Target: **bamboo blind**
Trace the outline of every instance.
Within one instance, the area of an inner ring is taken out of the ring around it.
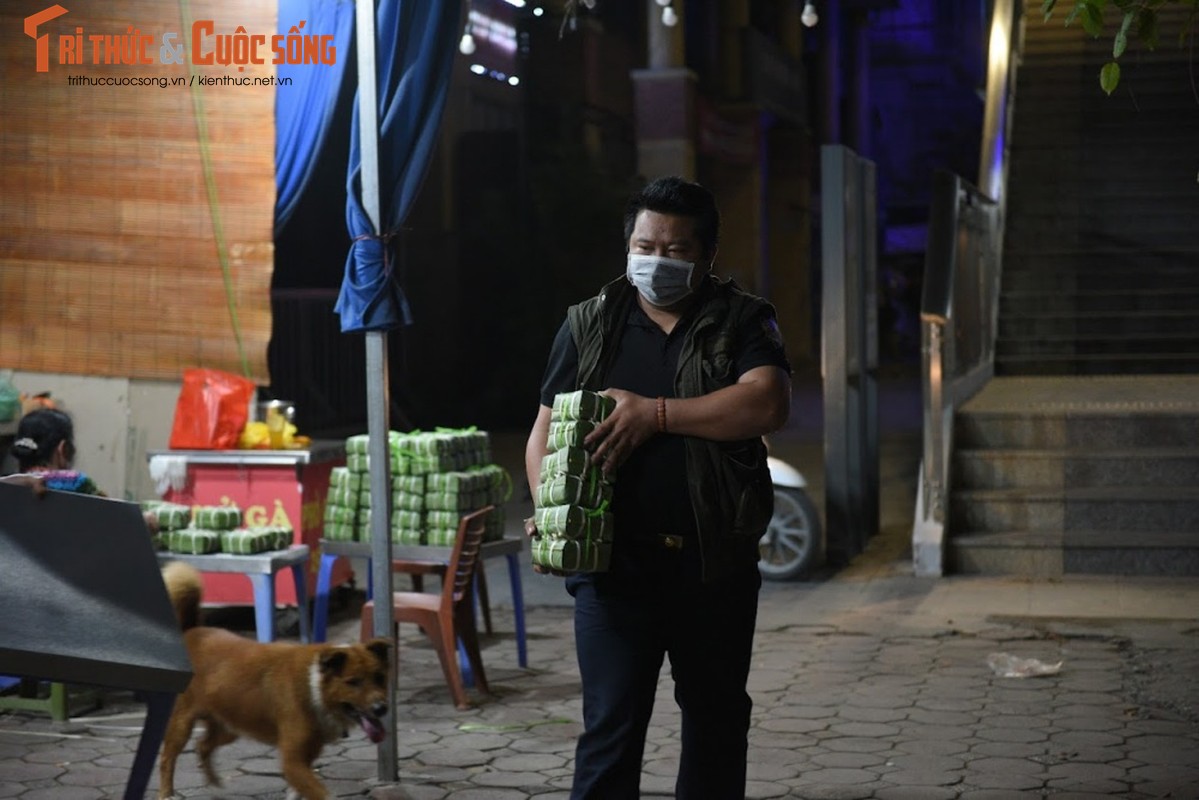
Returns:
[[[270,283],[273,268],[274,148],[274,86],[190,86],[189,68],[201,76],[265,77],[274,75],[274,65],[162,65],[158,49],[165,32],[179,32],[190,56],[190,21],[182,20],[185,8],[193,19],[213,19],[217,33],[233,33],[238,26],[269,37],[275,30],[275,4],[244,0],[195,0],[175,4],[146,0],[76,1],[67,3],[68,13],[39,26],[37,34],[49,34],[49,71],[36,72],[36,41],[24,33],[24,15],[54,4],[5,3],[0,11],[0,50],[4,75],[0,85],[0,182],[0,368],[149,379],[177,379],[186,367],[203,366],[244,373],[233,318],[235,312],[251,379],[267,383],[266,351],[271,332]],[[58,64],[58,40],[82,27],[84,34],[126,34],[130,27],[153,37],[152,64],[93,65],[89,44],[84,65]],[[157,86],[70,85],[70,76],[184,78],[183,85]],[[206,139],[216,203],[213,213],[201,154]],[[222,230],[233,299],[227,297],[217,231]],[[198,118],[193,93],[199,93],[203,111]]]

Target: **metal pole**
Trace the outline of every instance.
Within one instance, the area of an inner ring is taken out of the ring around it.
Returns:
[[[845,412],[849,400],[847,388],[849,368],[846,315],[846,267],[848,256],[846,248],[847,205],[846,188],[849,153],[843,146],[825,144],[821,150],[822,239],[822,354],[827,557],[832,564],[845,564],[853,554],[849,540],[852,533],[848,478],[848,437]]]
[[[365,333],[370,477],[372,508],[370,527],[374,600],[373,632],[377,636],[393,637],[392,608],[391,600],[393,589],[391,567],[389,418],[387,336],[386,331],[369,331]],[[380,219],[376,55],[375,0],[357,0],[356,15],[359,88],[358,92],[361,160],[360,179],[363,206],[376,234],[381,231]],[[384,718],[385,737],[378,745],[378,779],[383,782],[398,781],[398,766],[395,713],[396,680],[393,654],[393,669],[389,671],[388,694],[389,713]]]
[[[1014,20],[1019,12],[1015,0],[996,0],[992,13],[989,37],[984,115],[978,185],[983,193],[1000,204],[1001,214],[1005,204],[1003,193],[1006,182],[1008,144],[1007,140],[1012,72],[1013,37],[1019,33]]]
[[[843,313],[846,361],[845,386],[845,404],[842,411],[845,434],[845,479],[847,532],[847,562],[864,549],[863,443],[863,394],[862,389],[864,370],[862,294],[863,270],[861,158],[849,148],[845,148],[844,186],[845,198],[845,247]]]
[[[877,532],[879,479],[877,405],[877,300],[876,189],[874,164],[841,145],[824,145],[821,149],[822,236],[822,358],[823,376],[827,552],[830,563],[845,563],[864,550],[870,537]]]
[[[869,538],[880,531],[880,459],[878,409],[878,286],[876,173],[874,162],[860,158],[859,162],[861,238],[861,278],[859,302],[861,317],[860,331],[862,340],[859,349],[861,361],[860,379],[862,426],[862,528],[860,542],[863,550]]]

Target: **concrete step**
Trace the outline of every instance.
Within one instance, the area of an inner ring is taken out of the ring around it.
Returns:
[[[1199,442],[1199,417],[1189,413],[1153,413],[1113,412],[1078,413],[1066,409],[1053,413],[1022,414],[1009,412],[978,413],[962,412],[955,421],[955,447],[970,449],[1012,449],[1029,450],[1095,448],[1100,449],[1161,448],[1175,447],[1182,443]]]
[[[1059,265],[1084,270],[1092,266],[1137,269],[1162,265],[1185,265],[1193,269],[1199,269],[1199,248],[1194,245],[1172,249],[1157,249],[1149,250],[1096,242],[1084,250],[1073,247],[1049,245],[1031,251],[1005,245],[1005,258],[1012,263],[1011,269],[1055,269]]]
[[[1012,225],[1011,238],[1024,250],[1053,245],[1060,246],[1064,245],[1083,250],[1096,241],[1107,241],[1113,244],[1133,245],[1139,242],[1147,251],[1157,248],[1181,248],[1195,240],[1195,231],[1176,218],[1159,221],[1148,221],[1140,227],[1129,226],[1115,214],[1089,220],[1084,224],[1069,224],[1067,220],[1056,221],[1052,218],[1056,212],[1046,210],[1032,213],[1031,217],[1021,217],[1020,223]],[[1195,171],[1192,164],[1188,169]]]
[[[1193,447],[1171,447],[1098,450],[1080,447],[1056,450],[959,450],[953,454],[953,490],[994,489],[1058,489],[1063,488],[1148,486],[1163,487],[1199,487],[1199,442]]]
[[[1199,372],[1199,353],[1184,354],[1144,354],[1089,356],[1081,355],[1010,355],[997,357],[995,364],[995,374],[999,376],[1086,376],[1090,377],[1109,376],[1193,375]]]
[[[1076,311],[1082,312],[1127,311],[1185,311],[1199,308],[1199,289],[1187,289],[1148,288],[1138,291],[1107,291],[1099,290],[1064,293],[1003,291],[1000,298],[1000,315],[1011,313],[1053,312]]]
[[[1089,267],[1071,268],[1062,264],[1042,265],[1032,268],[1023,265],[1013,264],[1003,271],[1002,284],[1004,291],[1029,292],[1057,292],[1093,289],[1108,291],[1136,291],[1147,288],[1199,290],[1199,265],[1170,265],[1154,266],[1149,264],[1105,267],[1096,264]],[[1195,326],[1199,330],[1199,315]]]
[[[1164,165],[1153,174],[1140,169],[1136,178],[1112,175],[1104,176],[1115,183],[1107,188],[1089,188],[1090,181],[1078,180],[1077,170],[1065,169],[1048,175],[1052,182],[1073,195],[1039,195],[1022,201],[1005,234],[1015,236],[1020,241],[1034,237],[1051,237],[1039,244],[1041,249],[1052,247],[1058,249],[1071,248],[1084,254],[1102,243],[1130,247],[1141,246],[1147,254],[1158,248],[1185,249],[1194,239],[1172,243],[1157,243],[1156,236],[1181,228],[1189,229],[1199,205],[1199,193],[1195,192],[1194,164],[1184,166]],[[1060,240],[1054,236],[1078,233],[1087,235],[1082,241]],[[1125,196],[1118,187],[1131,187],[1138,197]],[[1124,214],[1116,208],[1122,200],[1130,210]],[[1033,166],[1030,171],[1046,172],[1047,168]],[[1017,193],[1012,194],[1012,203],[1018,202]]]
[[[968,532],[952,536],[946,546],[946,568],[954,574],[1020,575],[1031,578],[1051,578],[1070,574],[1164,576],[1199,576],[1199,535],[1188,531],[1140,533],[1131,538],[1127,531],[1083,530],[1069,532],[1039,531]]]
[[[1020,210],[1014,213],[1018,216],[1053,214],[1066,214],[1075,217],[1085,216],[1092,206],[1105,217],[1120,213],[1121,208],[1151,206],[1160,207],[1164,213],[1177,213],[1196,204],[1193,176],[1175,171],[1177,167],[1170,165],[1161,169],[1162,175],[1140,174],[1134,179],[1122,180],[1114,186],[1107,172],[1097,176],[1074,165],[1058,164],[1058,174],[1068,175],[1068,180],[1062,183],[1049,182],[1043,186],[1032,186],[1023,191],[1018,183],[1009,195],[1009,201]],[[1127,253],[1129,259],[1136,259],[1141,263],[1159,258],[1159,253],[1142,250]],[[1066,249],[1051,243],[1037,252],[1060,251]],[[1088,244],[1086,252],[1102,252],[1096,241]],[[1170,141],[1159,145],[1170,147],[1190,146]],[[1193,253],[1188,263],[1194,264]]]
[[[1052,137],[1058,141],[1057,147],[1022,143],[1013,149],[1010,166],[1013,173],[1030,168],[1042,168],[1054,173],[1070,173],[1073,178],[1089,183],[1097,182],[1110,170],[1118,171],[1123,177],[1140,184],[1144,179],[1143,170],[1158,171],[1164,168],[1187,170],[1176,174],[1179,189],[1183,187],[1185,179],[1194,180],[1194,163],[1187,158],[1186,136],[1163,136],[1148,144],[1162,146],[1160,153],[1154,150],[1130,152],[1127,159],[1109,160],[1101,157],[1090,159],[1063,154],[1060,149],[1062,140],[1074,140],[1080,145],[1115,145],[1137,136],[1142,129],[1131,127],[1125,130],[1114,127],[1103,131],[1107,136],[1084,135],[1076,131],[1066,130],[1063,123],[1051,119],[1037,122],[1035,133]],[[1123,184],[1118,183],[1100,187],[1104,196],[1118,196]],[[1161,124],[1168,124],[1168,114],[1164,113]],[[1183,130],[1188,130],[1197,126],[1187,124]]]
[[[1184,66],[1177,63],[1162,64],[1157,78],[1141,73],[1140,84],[1161,80],[1157,87],[1147,87],[1143,94],[1138,88],[1135,106],[1124,98],[1113,101],[1100,95],[1097,76],[1102,61],[1096,61],[1094,72],[1076,72],[1053,86],[1038,85],[1038,81],[1049,80],[1043,72],[1017,84],[1016,100],[1018,104],[1016,125],[1022,124],[1019,113],[1034,114],[1038,123],[1044,120],[1050,124],[1056,123],[1062,127],[1094,122],[1127,127],[1149,126],[1162,123],[1164,114],[1171,108],[1177,111],[1176,121],[1195,118],[1180,102],[1189,90],[1189,80]],[[1105,131],[1085,126],[1084,135],[1103,136]],[[1160,135],[1169,136],[1176,131],[1160,131]],[[1170,83],[1181,78],[1182,83]],[[1028,116],[1022,123],[1027,124]]]
[[[1199,333],[1169,334],[1128,334],[1114,330],[1103,334],[1011,335],[1000,338],[997,345],[997,357],[1016,356],[1094,356],[1185,355],[1199,352]]]
[[[1128,486],[1124,487],[1102,486],[1064,489],[1032,488],[969,490],[951,492],[949,530],[954,531],[998,532],[1014,530],[1043,531],[1114,530],[1132,532],[1150,532],[1166,530],[1199,530],[1199,487]]]
[[[1127,336],[1140,335],[1192,335],[1199,331],[1199,315],[1192,311],[1180,310],[1169,312],[1099,312],[1077,313],[1072,311],[1010,314],[999,320],[998,336],[1001,341],[1010,337],[1027,336],[1039,336],[1051,338],[1076,336],[1083,337],[1108,335],[1114,333]]]

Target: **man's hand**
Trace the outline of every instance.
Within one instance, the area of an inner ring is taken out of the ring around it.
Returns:
[[[592,463],[601,467],[605,476],[610,477],[637,447],[657,433],[658,429],[656,398],[644,397],[622,389],[605,389],[600,393],[616,399],[616,407],[584,441],[584,445],[592,454]]]
[[[526,535],[531,541],[535,541],[539,539],[540,535],[536,528],[535,517],[529,517],[524,520],[524,530]],[[532,564],[535,573],[542,574],[555,575],[564,577],[567,573],[552,568],[537,564]]]

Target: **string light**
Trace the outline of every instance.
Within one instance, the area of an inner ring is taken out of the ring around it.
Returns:
[[[661,20],[664,26],[669,27],[673,27],[677,25],[678,19],[677,15],[673,8],[669,3],[663,8]]]
[[[817,25],[819,18],[815,8],[814,3],[809,0],[805,5],[802,11],[801,17],[801,21],[803,25],[810,28]]]
[[[467,21],[461,38],[458,46],[459,52],[465,55],[470,55],[474,53],[476,49],[476,45],[472,33],[470,18],[471,7],[468,3],[467,12]]]

